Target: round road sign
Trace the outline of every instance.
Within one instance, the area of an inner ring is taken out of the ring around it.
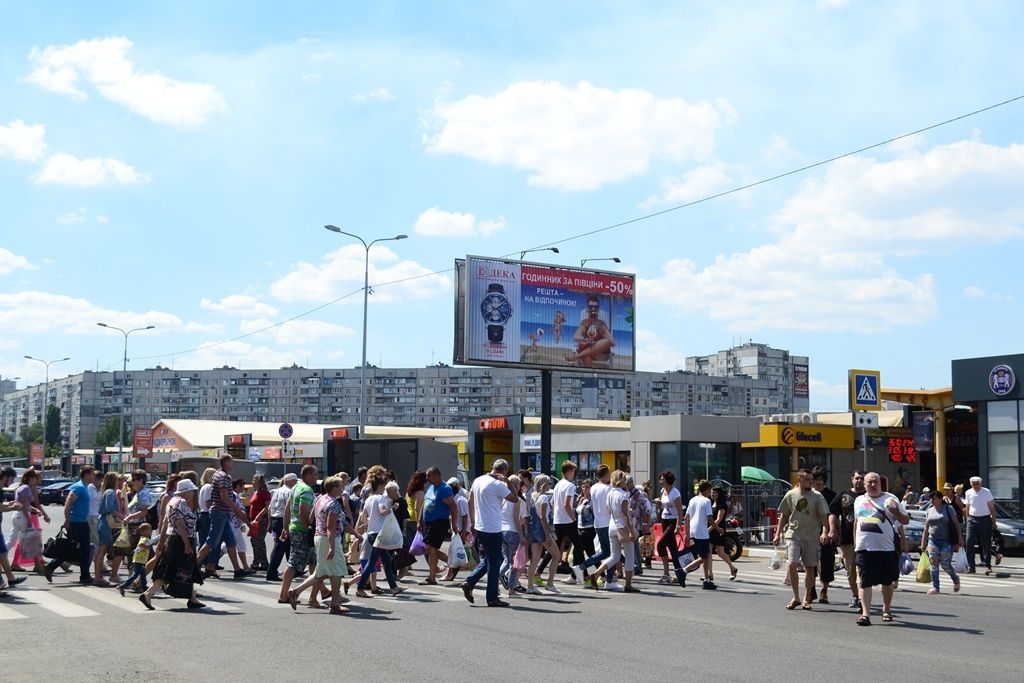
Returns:
[[[288,423],[284,423],[279,426],[278,435],[283,439],[289,439],[293,434],[293,427]]]

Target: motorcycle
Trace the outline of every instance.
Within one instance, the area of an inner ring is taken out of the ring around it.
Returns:
[[[735,561],[741,556],[744,543],[743,538],[743,531],[741,525],[741,521],[737,516],[726,520],[724,531],[725,551],[730,559]]]

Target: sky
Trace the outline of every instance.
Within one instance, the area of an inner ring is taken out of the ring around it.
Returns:
[[[120,368],[124,337],[95,324],[156,328],[129,337],[129,367],[359,367],[361,348],[364,247],[322,227],[330,223],[370,240],[408,234],[370,249],[369,363],[411,368],[453,360],[453,260],[468,254],[500,257],[557,243],[560,253],[536,252],[526,259],[577,267],[581,259],[620,258],[594,264],[636,274],[637,369],[680,370],[686,358],[754,340],[810,357],[812,410],[845,409],[848,368],[878,369],[885,387],[948,387],[951,359],[1020,352],[1024,203],[1024,100],[765,184],[608,230],[593,232],[794,170],[1024,94],[1024,5],[1014,2],[566,2],[278,3],[272,2],[26,3],[0,0],[0,348],[0,377],[42,382],[46,368],[23,357],[72,359],[52,366],[51,375]]]

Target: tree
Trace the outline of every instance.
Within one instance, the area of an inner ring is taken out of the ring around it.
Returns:
[[[42,437],[43,427],[41,423],[37,422],[27,426],[22,429],[20,435],[22,441],[29,443],[42,442]]]
[[[52,404],[47,407],[46,420],[46,443],[49,448],[56,447],[59,449],[61,444],[61,419],[59,407]]]
[[[112,416],[106,420],[97,432],[94,441],[94,448],[104,448],[110,446],[115,446],[119,440],[119,420],[118,416]],[[132,429],[129,422],[125,419],[124,428],[125,437],[124,442],[124,448],[130,448],[132,440]]]

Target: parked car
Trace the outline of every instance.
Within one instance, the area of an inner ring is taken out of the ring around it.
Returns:
[[[39,489],[39,501],[41,505],[61,504],[66,500],[67,490],[76,480],[62,479],[63,480],[52,481]]]
[[[26,470],[24,467],[15,467],[15,477],[12,483],[8,486],[3,488],[2,493],[2,501],[13,501],[16,490],[20,485],[21,478]]]
[[[1013,516],[1010,509],[999,503],[995,504],[997,515],[996,527],[1002,538],[1003,546],[1006,551],[1019,551],[1024,550],[1024,520]],[[924,527],[924,522],[931,505],[928,503],[920,509],[908,510],[908,514],[911,518],[910,523],[904,527],[910,551],[916,553],[919,549]],[[963,532],[966,536],[966,528]]]

